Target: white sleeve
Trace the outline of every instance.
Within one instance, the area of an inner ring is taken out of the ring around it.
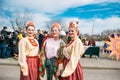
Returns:
[[[26,43],[24,39],[22,39],[21,41],[20,39],[19,46],[19,52],[18,61],[20,65],[21,70],[23,73],[23,75],[28,75],[28,66],[26,60],[26,55],[25,51],[26,47]]]

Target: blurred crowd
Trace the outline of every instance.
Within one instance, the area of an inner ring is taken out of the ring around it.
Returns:
[[[18,56],[18,46],[19,40],[21,40],[24,36],[25,38],[26,34],[25,30],[21,28],[21,30],[20,28],[18,32],[18,30],[14,30],[13,32],[9,31],[7,27],[5,25],[2,30],[0,32],[0,58],[4,58],[2,59],[6,58],[13,57],[17,58]],[[38,28],[36,35],[35,33],[35,38],[38,40],[40,48],[41,50],[42,45],[41,45],[48,37],[52,37],[51,36],[47,31],[43,31],[39,29]],[[79,37],[81,40],[84,46],[96,46],[96,41],[92,38],[87,41],[86,39]],[[68,32],[62,31],[60,33],[60,37],[65,41],[63,42],[68,43],[70,41],[70,37],[68,36]],[[104,42],[104,45],[102,47],[104,52],[106,53],[110,53],[112,51],[106,50],[106,49],[108,45]],[[84,55],[83,56],[84,58]]]
[[[18,57],[18,44],[21,39],[26,36],[26,34],[25,30],[21,28],[18,32],[18,30],[14,30],[13,32],[8,30],[8,29],[5,25],[2,30],[0,32],[0,58],[4,59],[5,58],[13,57],[17,59]],[[36,35],[35,33],[35,38],[38,40],[40,48],[41,50],[42,44],[47,38],[51,37],[51,33],[50,35],[47,31],[43,31],[39,29],[38,28]],[[68,32],[62,31],[60,32],[61,36],[60,37],[65,41],[63,42],[68,43],[70,40],[71,39],[67,36]]]

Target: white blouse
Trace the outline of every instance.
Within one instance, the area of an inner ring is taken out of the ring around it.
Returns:
[[[77,36],[77,39],[68,46],[64,48],[64,54],[67,59],[69,59],[69,61],[64,70],[61,76],[64,77],[70,76],[75,70],[80,59],[80,58],[84,52],[84,50],[83,45],[81,41]]]
[[[37,44],[37,46],[33,46],[30,42],[27,37],[22,39],[21,39],[18,46],[19,47],[19,51],[18,62],[20,64],[21,70],[23,73],[23,75],[28,75],[28,66],[26,60],[26,56],[37,56],[39,53],[39,47],[38,43],[36,39],[34,39]]]
[[[61,39],[57,40],[55,40],[52,38],[48,38],[45,42],[45,48],[46,56],[48,59],[53,57],[57,57],[57,52],[60,46],[60,42],[63,41]]]

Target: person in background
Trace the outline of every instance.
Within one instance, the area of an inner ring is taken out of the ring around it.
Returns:
[[[82,42],[84,46],[88,46],[87,45],[86,39],[81,39]]]
[[[6,26],[4,26],[1,32],[1,34],[3,34],[6,40],[7,38],[8,40],[8,30]]]
[[[18,37],[18,32],[16,31],[14,31],[13,34],[11,41],[12,40],[11,48],[12,46],[12,52],[14,56],[15,59],[18,59],[18,40],[19,42],[17,35]]]
[[[19,32],[20,32],[20,35],[21,33],[23,37],[26,37],[26,33],[24,29],[22,27]]]
[[[68,33],[71,39],[70,41],[63,50],[64,50],[64,53],[63,53],[65,57],[64,56],[63,63],[63,73],[62,71],[60,78],[59,76],[60,80],[83,80],[83,74],[81,65],[79,59],[80,61],[80,59],[84,52],[83,44],[82,43],[78,36],[78,25],[74,22],[70,22],[68,30],[70,31]]]
[[[19,45],[18,48],[19,46],[19,51],[18,62],[20,65],[20,73],[21,71],[20,76],[20,80],[39,80],[39,69],[38,71],[39,67],[38,68],[39,60],[39,56],[38,58],[39,52],[39,46],[38,41],[34,38],[35,24],[31,21],[29,21],[26,25],[26,30],[27,36],[23,38],[19,41]]]
[[[92,38],[88,41],[88,46],[96,46],[95,40]],[[92,58],[92,54],[90,54],[90,58]]]
[[[6,50],[5,39],[3,35],[3,34],[0,33],[0,58],[5,58]]]
[[[6,49],[7,58],[11,57],[12,55],[13,57],[12,48],[12,39],[13,35],[12,37],[12,32],[8,31],[10,32],[7,32],[8,38],[6,41],[7,43],[7,47],[6,45],[7,51]]]
[[[40,50],[41,50],[43,37],[44,36],[42,30],[38,29],[38,39]]]
[[[94,39],[92,37],[88,42],[88,46],[95,46],[96,44]]]
[[[68,38],[65,32],[66,31],[60,31],[60,38],[64,40],[63,41],[67,44],[67,40]]]
[[[38,41],[39,35],[41,32],[41,30],[39,29],[37,29],[37,34],[36,32],[35,36]]]
[[[23,37],[22,33],[18,32],[17,39],[18,37],[18,41],[20,41]]]
[[[51,34],[50,33],[49,35],[47,31],[44,31],[42,41],[40,45],[40,51],[46,39],[51,38],[52,38]]]
[[[46,58],[45,64],[47,76],[47,79],[43,79],[46,80],[53,80],[55,78],[54,75],[56,72],[55,68],[56,66],[56,60],[58,56],[57,54],[58,52],[59,46],[60,48],[60,43],[63,42],[63,43],[65,42],[61,39],[60,38],[60,33],[61,27],[58,23],[54,23],[51,28],[51,35],[52,37],[47,38],[44,42],[43,46],[42,47],[42,52],[40,53],[44,53],[41,55],[44,55]],[[43,52],[44,51],[46,52]]]
[[[87,46],[87,44],[86,39],[81,39],[81,40],[83,44],[83,46]],[[85,54],[83,54],[82,57],[85,58]]]
[[[7,58],[7,49],[9,40],[8,33],[8,28],[5,26],[4,26],[1,32],[2,36],[4,37],[4,40],[2,44],[1,45],[1,58]]]

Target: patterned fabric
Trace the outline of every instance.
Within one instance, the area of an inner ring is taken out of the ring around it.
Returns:
[[[45,57],[42,57],[42,59],[40,59],[39,66],[39,74],[41,78],[42,76],[42,79],[45,75],[46,68],[45,67]]]
[[[28,39],[33,46],[38,46],[38,45],[34,39]]]
[[[26,61],[27,60],[26,56],[37,56],[39,53],[39,46],[34,46],[32,45],[30,41],[29,41],[27,37],[22,39],[21,39],[19,43],[19,51],[18,62],[20,65],[22,71],[24,75],[27,75],[28,73],[28,65]],[[37,44],[38,45],[38,43],[36,39],[34,39]]]
[[[38,72],[39,74],[39,69],[38,71],[39,65],[38,67],[39,60],[38,56],[34,56],[30,57],[27,57],[28,71],[29,75],[28,73],[28,76],[24,76],[21,70],[20,80],[40,80],[39,77]]]
[[[60,80],[83,80],[83,75],[81,66],[79,61],[80,59],[80,58],[84,52],[84,50],[83,45],[81,41],[78,37],[74,40],[69,42],[69,44],[65,47],[64,48],[64,53],[63,53],[65,57],[65,59],[63,61],[63,71],[61,75],[63,78]]]
[[[48,78],[50,74],[51,76],[51,74],[55,76],[53,78],[57,77],[56,76],[56,73],[58,69],[58,65],[62,62],[63,56],[63,46],[65,45],[64,41],[60,39],[59,42],[58,40],[59,46],[58,44],[54,44],[57,45],[58,49],[57,47],[57,50],[55,46],[56,51],[55,52],[57,56],[53,56],[52,58],[48,58],[46,57],[46,53],[45,48],[46,50],[46,44],[49,44],[47,43],[46,42],[46,40],[42,47],[41,52],[41,59],[40,57],[41,60],[39,66],[40,76],[41,80],[47,80],[45,78],[47,73],[48,75],[49,73]],[[49,70],[50,68],[50,72]],[[51,44],[51,41],[50,42]]]
[[[63,49],[65,45],[65,43],[64,42],[60,42],[60,48],[59,48],[57,53],[58,55],[56,63],[56,65],[60,65],[58,64],[62,63],[64,57],[63,53]]]
[[[67,77],[63,77],[58,80],[84,80],[83,77],[82,67],[81,66],[79,61],[75,70],[71,75]],[[63,67],[65,68],[69,61],[67,58],[64,58],[63,63]]]

